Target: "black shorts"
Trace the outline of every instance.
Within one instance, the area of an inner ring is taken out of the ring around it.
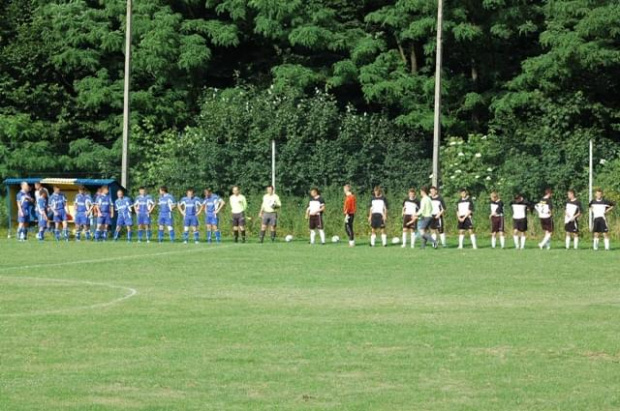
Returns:
[[[505,231],[504,226],[504,217],[502,216],[492,216],[491,219],[491,231],[492,233],[496,233],[500,232],[502,233]]]
[[[235,227],[244,227],[245,225],[245,217],[244,213],[233,213],[232,216],[232,226]]]
[[[553,219],[551,218],[542,218],[544,219],[540,219],[542,229],[547,232],[553,232],[554,230],[554,226]]]
[[[598,217],[593,219],[593,232],[596,233],[607,233],[609,230],[606,220],[604,217]]]
[[[444,233],[444,220],[443,216],[439,218],[435,218],[435,216],[433,216],[431,221],[430,228],[432,230],[436,230],[440,233]]]
[[[513,224],[514,230],[518,231],[519,232],[527,232],[528,228],[528,222],[527,218],[522,218],[524,219],[513,219]]]
[[[572,221],[571,221],[565,224],[565,231],[568,233],[579,233],[579,231],[578,224],[576,220]]]
[[[376,229],[381,229],[385,228],[385,223],[383,217],[383,215],[378,213],[373,213],[371,216],[371,228]]]
[[[411,215],[404,215],[403,218],[403,229],[408,229],[415,230],[416,228],[416,224],[417,216]]]
[[[324,228],[323,227],[322,215],[318,214],[320,215],[311,215],[309,218],[309,226],[310,230],[319,229],[319,230]]]
[[[474,226],[473,225],[473,221],[471,216],[469,216],[462,221],[458,221],[458,230],[473,230]]]

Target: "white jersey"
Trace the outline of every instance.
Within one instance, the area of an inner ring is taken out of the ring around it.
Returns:
[[[549,198],[544,198],[534,206],[536,207],[535,208],[538,213],[540,219],[547,219],[551,217],[552,206],[551,199]]]
[[[322,206],[324,206],[325,202],[321,196],[317,196],[316,198],[314,197],[310,197],[308,208],[309,214],[312,215],[322,214],[321,210],[320,212]]]
[[[404,200],[403,205],[403,211],[404,215],[412,216],[417,214],[420,207],[419,206],[419,202],[417,198],[412,200],[413,199],[408,198]]]
[[[568,200],[566,204],[565,215],[565,223],[568,223],[574,220],[576,215],[581,213],[582,211],[582,206],[580,201],[576,199],[572,201]]]
[[[381,196],[379,197],[373,197],[371,200],[370,205],[371,213],[374,214],[382,214],[385,212],[383,211],[387,209],[387,202],[385,198],[386,197]]]
[[[606,213],[608,208],[613,207],[614,203],[604,199],[598,200],[595,199],[590,202],[590,207],[592,211],[593,218],[605,218]]]

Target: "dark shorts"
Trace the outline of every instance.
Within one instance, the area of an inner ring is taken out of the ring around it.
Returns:
[[[440,233],[444,233],[444,220],[443,216],[439,218],[435,218],[435,216],[433,216],[430,225],[430,229],[432,230],[436,230]]]
[[[374,213],[371,216],[371,228],[376,229],[381,229],[385,228],[385,223],[382,214]]]
[[[271,226],[276,227],[277,225],[277,215],[274,211],[274,213],[270,213],[264,212],[263,215],[262,220],[262,224],[266,226]]]
[[[528,228],[528,223],[527,218],[522,218],[524,219],[513,219],[513,224],[514,230],[518,231],[519,232],[527,232]]]
[[[322,216],[320,215],[313,215],[309,217],[309,226],[310,230],[319,229],[323,229],[323,225]]]
[[[403,218],[403,229],[408,229],[415,230],[416,228],[416,222],[417,216],[411,215],[404,215]]]
[[[492,216],[491,219],[491,232],[494,233],[500,232],[502,233],[505,231],[504,226],[504,217],[502,216]]]
[[[542,229],[547,232],[553,232],[554,230],[554,226],[553,219],[551,218],[543,218],[545,219],[540,219]]]
[[[568,233],[579,233],[578,223],[575,219],[575,221],[571,221],[565,224],[565,231]]]
[[[474,227],[472,218],[471,216],[466,218],[462,221],[458,221],[458,230],[472,230]]]
[[[605,218],[601,217],[598,217],[593,219],[593,232],[596,233],[607,233],[609,230],[607,223]]]
[[[233,213],[232,216],[232,226],[235,227],[244,227],[246,223],[245,221],[245,217],[244,213]]]

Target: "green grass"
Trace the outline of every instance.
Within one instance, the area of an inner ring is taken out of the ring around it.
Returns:
[[[402,250],[398,247],[371,249],[363,245],[351,250],[343,244],[311,247],[303,243],[195,245],[167,244],[20,243],[3,239],[0,243],[0,410],[401,410],[608,410],[620,408],[620,282],[618,252],[567,251],[556,246],[556,250]]]

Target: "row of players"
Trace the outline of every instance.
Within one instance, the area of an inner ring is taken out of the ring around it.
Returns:
[[[183,242],[189,242],[190,229],[195,242],[199,241],[199,215],[204,211],[207,242],[220,242],[219,215],[227,203],[210,189],[205,190],[203,199],[196,197],[193,189],[188,189],[185,196],[177,203],[164,185],[160,188],[157,204],[143,187],[133,202],[121,189],[117,193],[117,198],[113,204],[107,186],[102,186],[93,199],[81,186],[74,201],[76,233],[76,240],[91,239],[91,219],[96,226],[93,238],[98,241],[107,239],[110,226],[116,212],[117,218],[114,239],[118,239],[123,229],[127,231],[127,239],[131,242],[134,211],[138,226],[138,241],[151,241],[151,215],[158,206],[158,241],[162,241],[167,227],[170,240],[174,241],[173,211],[176,207],[183,217]],[[411,247],[415,247],[416,238],[420,238],[423,249],[429,241],[434,248],[446,244],[444,218],[447,206],[435,187],[421,189],[419,199],[415,189],[410,189],[402,205],[403,228],[402,247],[406,247],[409,235]],[[45,232],[54,224],[54,233],[57,240],[69,238],[67,226],[68,214],[68,200],[57,185],[51,195],[41,185],[35,185],[34,199],[27,183],[22,183],[17,199],[18,213],[18,239],[26,240],[30,218],[29,208],[34,206],[39,228],[37,238],[43,241]],[[513,236],[515,248],[522,250],[525,246],[529,210],[537,213],[545,234],[538,247],[549,248],[553,230],[553,192],[547,189],[542,199],[535,203],[525,200],[522,195],[516,195],[510,205],[513,217]],[[374,247],[380,232],[382,245],[387,246],[386,226],[388,203],[380,187],[375,187],[369,206],[368,219],[371,229],[370,245]],[[261,220],[260,243],[269,229],[271,241],[275,241],[277,222],[281,201],[272,186],[268,186],[262,202],[259,216]],[[613,203],[604,199],[602,190],[597,190],[589,206],[594,218],[594,248],[598,249],[600,234],[604,237],[605,249],[609,249],[607,215],[614,207]],[[462,189],[456,207],[459,235],[459,248],[463,248],[466,233],[470,234],[472,248],[477,248],[473,222],[474,204],[467,190]],[[579,220],[584,212],[583,207],[573,190],[568,190],[564,211],[566,247],[570,249],[571,241],[578,249],[579,233]],[[305,217],[309,220],[310,244],[315,244],[317,231],[321,242],[325,243],[323,220],[325,203],[318,189],[312,188]],[[229,200],[235,242],[245,242],[247,200],[238,187],[233,187]],[[501,249],[505,247],[504,224],[504,203],[494,191],[490,196],[491,246],[496,249],[498,238]],[[354,221],[357,210],[357,200],[349,185],[345,185],[344,220],[350,246],[355,246]]]

